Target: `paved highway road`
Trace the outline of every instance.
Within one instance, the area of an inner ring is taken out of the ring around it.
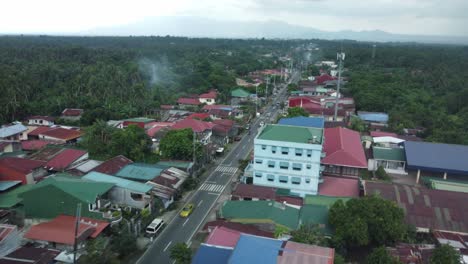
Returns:
[[[270,123],[269,120],[263,120],[263,116],[256,119],[251,125],[251,133],[244,136],[232,149],[194,193],[188,202],[195,204],[195,208],[192,214],[187,218],[183,218],[176,216],[164,229],[158,236],[141,258],[136,262],[139,264],[148,264],[159,263],[164,264],[173,262],[169,256],[170,247],[175,244],[181,242],[189,243],[197,231],[204,222],[204,220],[216,203],[218,198],[230,182],[232,177],[236,174],[238,166],[238,160],[246,157],[253,147],[253,142],[261,121],[265,121],[265,123]],[[272,104],[267,106],[264,116],[269,115],[271,119],[275,118],[278,108],[275,104],[285,100],[286,96],[285,85],[283,85]]]

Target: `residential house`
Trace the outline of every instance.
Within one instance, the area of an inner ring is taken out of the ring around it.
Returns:
[[[155,141],[159,141],[160,138],[162,138],[161,133],[165,135],[170,128],[174,123],[170,122],[152,122],[150,128],[146,130],[146,134]]]
[[[405,152],[404,148],[400,147],[396,147],[392,148],[384,147],[373,146],[372,150],[373,154],[373,159],[369,159],[368,169],[372,171],[376,171],[381,165],[387,173],[398,174],[406,175],[405,167],[406,161]]]
[[[202,111],[208,113],[211,119],[225,119],[234,116],[234,109],[232,106],[224,105],[207,105],[202,108]]]
[[[206,122],[194,119],[184,119],[174,124],[171,128],[176,130],[183,129],[191,128],[195,134],[195,138],[201,143],[205,145],[209,143],[211,140],[212,130],[215,125],[214,124],[210,122]]]
[[[468,208],[466,201],[468,198],[468,193],[437,190],[433,190],[422,187],[393,183],[383,183],[367,181],[364,184],[364,195],[378,195],[385,199],[395,202],[400,207],[405,211],[405,222],[416,227],[419,232],[441,231],[454,232],[461,234],[468,235]]]
[[[206,119],[210,119],[210,114],[208,113],[194,113],[190,114],[187,118],[188,119],[195,119],[202,120],[202,121]]]
[[[33,184],[38,181],[45,176],[47,172],[44,168],[45,162],[34,160],[21,158],[11,157],[0,158],[0,181],[21,181],[22,184]]]
[[[67,108],[62,111],[61,116],[62,119],[73,121],[77,121],[80,120],[81,116],[83,115],[84,111],[83,109],[69,108]]]
[[[43,148],[50,144],[51,142],[43,140],[24,140],[26,141],[21,141],[21,146],[22,150],[27,151],[35,151]]]
[[[204,243],[196,253],[193,259],[192,263],[197,264],[205,263],[230,264],[255,264],[259,263],[272,264],[288,264],[311,263],[318,263],[331,264],[334,260],[334,249],[298,243],[294,242],[256,236],[241,233],[233,247],[213,245]]]
[[[74,162],[74,164],[70,165],[66,172],[72,175],[77,176],[82,176],[90,172],[97,167],[103,163],[102,161],[94,160],[90,159],[86,159],[78,162]]]
[[[121,220],[121,215],[117,217],[113,216],[110,208],[111,204],[109,197],[109,191],[113,188],[114,184],[108,183],[85,181],[78,178],[54,176],[45,179],[18,195],[22,205],[27,219],[51,219],[56,217],[61,214],[70,215],[76,215],[77,205],[81,203],[81,216],[96,219],[107,219],[113,221]]]
[[[177,101],[177,103],[180,109],[186,109],[200,106],[202,104],[198,98],[179,98]]]
[[[109,222],[85,217],[80,217],[78,226],[78,230],[76,230],[76,224],[77,220],[75,216],[65,215],[60,215],[49,221],[40,223],[32,226],[23,236],[27,239],[39,243],[45,246],[50,246],[56,249],[72,251],[76,241],[78,248],[84,248],[86,240],[89,238],[96,238],[109,226]]]
[[[439,231],[434,231],[433,234],[436,239],[437,239],[438,243],[442,245],[447,244],[453,247],[459,251],[464,263],[468,263],[468,235],[456,233]]]
[[[212,129],[212,130],[215,141],[217,139],[215,138],[222,139],[217,141],[221,145],[227,144],[230,140],[231,139],[238,135],[238,126],[236,126],[234,121],[227,119],[220,119],[212,121],[214,125]]]
[[[61,151],[45,164],[45,166],[49,171],[62,172],[74,165],[78,163],[87,159],[88,159],[89,155],[86,151],[74,149],[64,149]]]
[[[151,126],[154,121],[155,123],[155,119],[148,118],[142,117],[138,117],[136,118],[124,119],[117,127],[122,129],[127,127],[130,125],[135,125],[141,128],[145,129],[149,129]]]
[[[42,140],[47,140],[63,144],[71,143],[75,143],[80,138],[82,134],[79,130],[67,129],[61,127],[57,127],[55,128],[51,128],[46,131],[39,133],[38,137]]]
[[[419,244],[415,244],[399,243],[394,246],[396,247],[387,248],[387,250],[392,256],[398,260],[398,263],[407,264],[430,264],[431,257],[435,248],[435,245]]]
[[[20,234],[16,225],[4,224],[0,224],[0,257],[4,257],[6,255],[10,253],[20,246],[21,239]],[[0,264],[2,262],[1,258],[0,260]]]
[[[166,167],[142,163],[130,163],[125,166],[115,174],[109,174],[119,177],[124,178],[130,180],[144,182],[150,181],[161,175],[162,171],[166,169]]]
[[[324,167],[324,175],[347,177],[359,177],[359,173],[361,169],[367,169],[367,162],[359,133],[350,129],[339,127],[333,128],[326,128],[324,133],[325,141],[323,148],[323,153],[321,163]]]
[[[216,90],[210,90],[208,93],[204,93],[199,95],[199,102],[203,104],[210,105],[216,104],[216,99],[218,94]]]
[[[0,264],[21,264],[25,263],[34,264],[39,264],[54,263],[55,258],[60,254],[60,250],[44,248],[40,247],[25,246],[18,248],[4,257],[0,257]]]
[[[280,203],[284,203],[292,207],[299,209],[303,204],[303,199],[298,196],[293,196],[289,193],[284,193],[284,189],[280,189],[250,184],[237,184],[231,194],[231,200],[235,200],[258,201],[258,200],[275,201]]]
[[[114,175],[121,170],[121,169],[129,164],[133,163],[133,161],[129,159],[122,155],[118,155],[118,156],[112,158],[106,161],[105,161],[96,167],[91,170],[97,172],[98,172],[110,175]]]
[[[0,155],[4,153],[9,153],[14,151],[15,149],[15,141],[0,141]]]
[[[115,184],[115,186],[109,191],[108,196],[111,202],[115,205],[141,209],[147,208],[151,211],[152,206],[153,202],[150,193],[153,187],[149,185],[138,182],[133,181],[122,178],[109,175],[97,172],[91,172],[82,177],[82,179],[97,182],[102,182]]]
[[[228,229],[237,231],[244,234],[249,234],[253,235],[273,238],[274,237],[274,233],[260,229],[261,228],[253,224],[243,224],[234,222],[230,222],[222,220],[215,220],[213,221],[208,222],[204,225],[203,230],[209,231],[207,232],[210,233],[216,228],[219,227],[229,228]]]
[[[0,140],[12,141],[16,141],[23,140],[27,139],[27,135],[25,133],[27,130],[27,128],[19,122],[15,122],[9,125],[5,125],[0,127]]]
[[[296,208],[280,203],[272,201],[225,201],[218,212],[218,219],[225,219],[231,222],[243,223],[244,224],[263,223],[267,223],[285,228],[289,230],[296,230],[299,226],[299,222],[300,210]]]
[[[346,178],[327,176],[322,176],[322,180],[319,185],[319,189],[318,193],[319,195],[335,197],[352,197],[356,198],[359,197],[359,179]]]
[[[187,172],[181,170],[174,167],[166,167],[159,176],[150,181],[147,181],[146,184],[153,186],[152,194],[159,198],[162,202],[165,209],[174,202],[175,197],[182,185],[189,176]]]
[[[407,169],[413,172],[416,171],[417,177],[416,182],[419,182],[421,175],[428,176],[433,176],[440,175],[446,180],[449,174],[464,178],[468,175],[468,163],[466,162],[468,159],[468,146],[462,145],[448,144],[424,142],[419,142],[405,141],[404,145]]]
[[[263,186],[290,189],[292,193],[302,196],[306,194],[316,194],[318,190],[318,185],[320,174],[320,160],[322,148],[323,136],[323,128],[290,126],[286,125],[266,125],[258,134],[254,141],[253,184]]]
[[[35,116],[31,116],[27,119],[28,123],[28,125],[37,126],[50,126],[54,125],[55,118],[50,116],[41,116],[37,115]]]
[[[251,93],[241,88],[238,88],[231,91],[231,105],[237,105],[241,102],[243,102],[249,100],[251,96]]]
[[[389,119],[388,114],[379,112],[374,112],[358,111],[357,114],[359,118],[365,122],[370,126],[371,130],[376,130],[378,131],[386,129],[388,120]]]

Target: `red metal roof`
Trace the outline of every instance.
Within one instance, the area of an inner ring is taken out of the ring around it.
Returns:
[[[199,105],[201,104],[198,98],[179,98],[177,101],[178,104],[189,105]]]
[[[41,126],[39,127],[38,127],[32,131],[28,133],[28,136],[39,136],[39,134],[41,134],[47,131],[54,129],[54,128],[49,127],[45,126]]]
[[[226,227],[220,226],[216,226],[211,232],[207,238],[205,242],[205,243],[213,245],[228,247],[235,247],[236,244],[240,237],[241,233],[240,231],[230,229]]]
[[[124,167],[129,164],[133,163],[133,161],[129,159],[122,155],[120,155],[115,157],[104,162],[98,166],[93,169],[92,171],[94,171],[111,175],[114,175]]]
[[[217,220],[213,221],[207,222],[203,228],[203,230],[207,230],[212,231],[215,227],[220,226],[228,228],[232,230],[235,230],[245,234],[248,234],[260,236],[273,238],[274,236],[275,235],[271,232],[264,231],[259,229],[257,226],[250,224],[244,224],[233,222],[228,222],[224,220]]]
[[[320,101],[318,101],[311,97],[304,96],[301,96],[297,97],[293,97],[289,98],[289,107],[300,107],[306,104],[310,104],[321,105]]]
[[[323,74],[323,75],[316,77],[315,81],[320,85],[321,84],[326,83],[324,82],[334,80],[337,79],[327,74]]]
[[[23,150],[37,150],[42,148],[49,144],[50,142],[43,140],[29,140],[27,141],[21,141],[21,145]]]
[[[361,168],[367,168],[367,162],[361,142],[360,136],[358,132],[346,128],[338,127],[333,128],[326,128],[324,133],[325,141],[323,149],[327,156],[321,160],[321,164],[325,164],[339,166]]]
[[[257,198],[263,200],[275,200],[276,194],[276,188],[262,186],[250,184],[238,184],[236,188],[232,193],[232,196],[235,196],[243,198]]]
[[[468,198],[468,193],[434,190],[421,187],[392,183],[394,184],[365,181],[365,195],[379,194],[384,199],[394,201],[400,207],[404,209],[406,222],[420,228],[424,228],[441,231],[460,232],[468,235],[468,205],[466,202]]]
[[[212,90],[207,93],[201,94],[200,93],[199,98],[216,99],[217,95],[217,92],[214,90]]]
[[[277,262],[279,264],[298,264],[303,263],[326,264],[334,264],[335,251],[333,248],[323,247],[312,245],[305,244],[289,241],[287,241],[284,246],[284,248],[278,257]]]
[[[26,174],[30,173],[33,170],[40,167],[44,166],[45,162],[41,161],[34,160],[15,157],[7,157],[0,159],[0,177],[2,173],[2,168],[9,168],[16,171]]]
[[[359,197],[359,181],[356,179],[342,178],[336,177],[322,176],[323,182],[319,184],[318,190],[320,195],[338,197]]]
[[[210,117],[210,114],[206,113],[193,113],[186,118],[188,119],[197,119],[202,120],[206,119]]]
[[[57,155],[49,161],[46,163],[46,167],[53,170],[57,171],[61,171],[65,169],[71,165],[74,162],[87,153],[88,152],[80,150],[72,149],[65,149],[62,151]]]
[[[373,137],[382,137],[386,136],[393,137],[397,138],[399,136],[396,133],[380,131],[371,131],[370,134]]]
[[[62,115],[65,116],[80,116],[83,112],[85,110],[81,109],[75,109],[71,108],[67,108],[63,110]]]
[[[202,121],[194,119],[185,119],[175,123],[172,127],[172,129],[182,129],[191,128],[194,132],[199,133],[212,129],[214,125],[213,123],[207,122]]]
[[[80,131],[62,128],[58,127],[60,128],[54,128],[44,132],[40,133],[40,135],[42,135],[46,136],[63,140],[70,140],[78,138],[81,136],[81,132]]]
[[[170,127],[175,123],[169,122],[155,122],[157,123],[153,123],[153,124],[146,132],[146,134],[150,137],[154,137],[155,134],[159,131],[164,128]]]
[[[34,225],[25,233],[24,237],[33,240],[53,242],[61,244],[74,245],[75,229],[76,219],[74,216],[60,215],[50,221]],[[88,237],[95,238],[110,224],[105,221],[93,219],[81,216],[78,231],[78,240],[82,241],[88,238]]]
[[[287,204],[299,206],[303,206],[303,198],[295,196],[288,196],[278,195],[280,196],[276,196],[275,201],[279,202],[281,203],[286,202]]]
[[[4,257],[0,257],[0,264],[22,264],[26,263],[37,264],[47,264],[54,263],[54,259],[59,255],[61,251],[54,249],[42,248],[27,246],[22,247],[18,248]]]
[[[235,121],[227,119],[216,119],[218,120],[214,120],[213,123],[221,125],[228,127],[233,127],[235,125]]]

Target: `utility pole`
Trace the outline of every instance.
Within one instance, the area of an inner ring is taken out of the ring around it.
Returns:
[[[337,53],[337,60],[339,61],[338,74],[338,78],[337,87],[335,104],[334,115],[334,121],[337,121],[337,117],[339,98],[340,89],[341,79],[341,74],[343,65],[343,61],[345,58],[345,53],[341,51],[342,52]]]
[[[78,235],[80,222],[81,212],[81,203],[79,203],[77,204],[76,215],[75,232],[74,236],[74,240],[73,259],[73,264],[76,264],[77,257],[77,253]]]

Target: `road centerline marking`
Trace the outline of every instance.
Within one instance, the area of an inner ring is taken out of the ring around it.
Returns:
[[[203,202],[203,200],[201,200],[198,204],[197,206],[199,207]]]
[[[181,225],[184,226],[185,226],[185,225],[189,220],[191,218],[187,218],[183,224]]]
[[[166,246],[163,251],[164,252],[168,249],[172,242],[171,240]]]

